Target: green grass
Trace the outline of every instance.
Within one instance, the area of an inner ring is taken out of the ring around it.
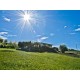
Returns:
[[[36,52],[38,53],[32,52],[27,52],[11,49],[1,49],[0,47],[0,70],[79,70],[80,68],[80,58],[68,56],[67,55],[63,55],[54,53],[46,53],[48,52],[42,53],[40,53]]]

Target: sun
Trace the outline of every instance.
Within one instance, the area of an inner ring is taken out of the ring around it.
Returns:
[[[24,21],[29,21],[31,18],[30,14],[25,13],[23,16]]]
[[[38,28],[42,30],[43,29],[39,26],[43,26],[41,25],[45,26],[44,25],[45,20],[44,20],[43,16],[40,15],[38,11],[30,10],[21,10],[17,11],[17,12],[16,16],[17,14],[17,19],[14,21],[17,21],[17,25],[18,27],[21,31],[22,34],[23,30],[29,30],[34,33],[36,34],[36,30],[37,30],[39,29]],[[37,28],[37,29],[36,29],[36,28]]]

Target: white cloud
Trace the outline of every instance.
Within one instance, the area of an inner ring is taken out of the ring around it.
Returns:
[[[64,28],[67,28],[69,26],[64,26]]]
[[[50,33],[50,36],[54,36],[54,33]]]
[[[46,36],[40,38],[43,40],[44,40],[48,38],[49,37],[44,37]]]
[[[8,38],[0,35],[0,38],[5,39],[6,39]]]
[[[7,32],[0,32],[0,35],[7,35],[9,33]]]
[[[4,20],[8,22],[9,22],[11,21],[12,20],[6,17],[4,17]]]
[[[39,42],[41,42],[47,39],[49,37],[43,36],[45,37],[42,37],[36,40]]]
[[[52,47],[56,47],[59,48],[59,45],[52,45]]]
[[[80,28],[76,28],[78,29],[75,29],[75,31],[80,31]]]
[[[0,38],[4,39],[8,39],[8,37],[16,37],[17,35],[8,34],[8,32],[0,32]]]
[[[8,38],[4,36],[7,35],[9,33],[7,32],[0,32],[0,38],[5,39],[6,39]]]
[[[36,37],[41,37],[41,35],[37,35]]]

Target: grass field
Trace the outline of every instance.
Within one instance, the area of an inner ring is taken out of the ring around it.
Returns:
[[[33,52],[28,52],[20,51],[12,49],[1,49],[0,47],[0,70],[79,70],[80,68],[80,58],[68,56],[67,55],[63,55],[54,53],[50,53],[44,52],[46,53],[41,53],[35,52],[37,53]]]

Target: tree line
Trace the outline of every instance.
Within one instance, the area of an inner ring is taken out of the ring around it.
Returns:
[[[18,44],[15,42],[10,42],[12,41],[8,42],[8,41],[1,38],[0,39],[0,48],[14,48],[12,49],[16,48],[14,49],[18,48]]]
[[[27,51],[36,52],[58,52],[58,48],[56,47],[52,47],[52,45],[47,43],[34,42],[28,41],[30,42],[20,42],[18,43],[19,49]]]
[[[53,52],[57,53],[61,52],[62,53],[66,53],[64,52],[69,50],[66,45],[60,45],[59,48],[51,46],[53,45],[51,44],[39,42],[30,42],[32,41],[21,42],[15,43],[17,42],[9,42],[6,40],[0,38],[0,48],[14,48],[20,50],[22,50],[30,52]]]
[[[62,53],[66,53],[64,52],[69,50],[68,49],[66,45],[60,45],[59,48],[51,46],[53,45],[51,44],[39,42],[34,42],[28,41],[30,42],[18,42],[18,46],[20,50],[28,51],[35,52],[53,52],[57,53],[61,52]]]

